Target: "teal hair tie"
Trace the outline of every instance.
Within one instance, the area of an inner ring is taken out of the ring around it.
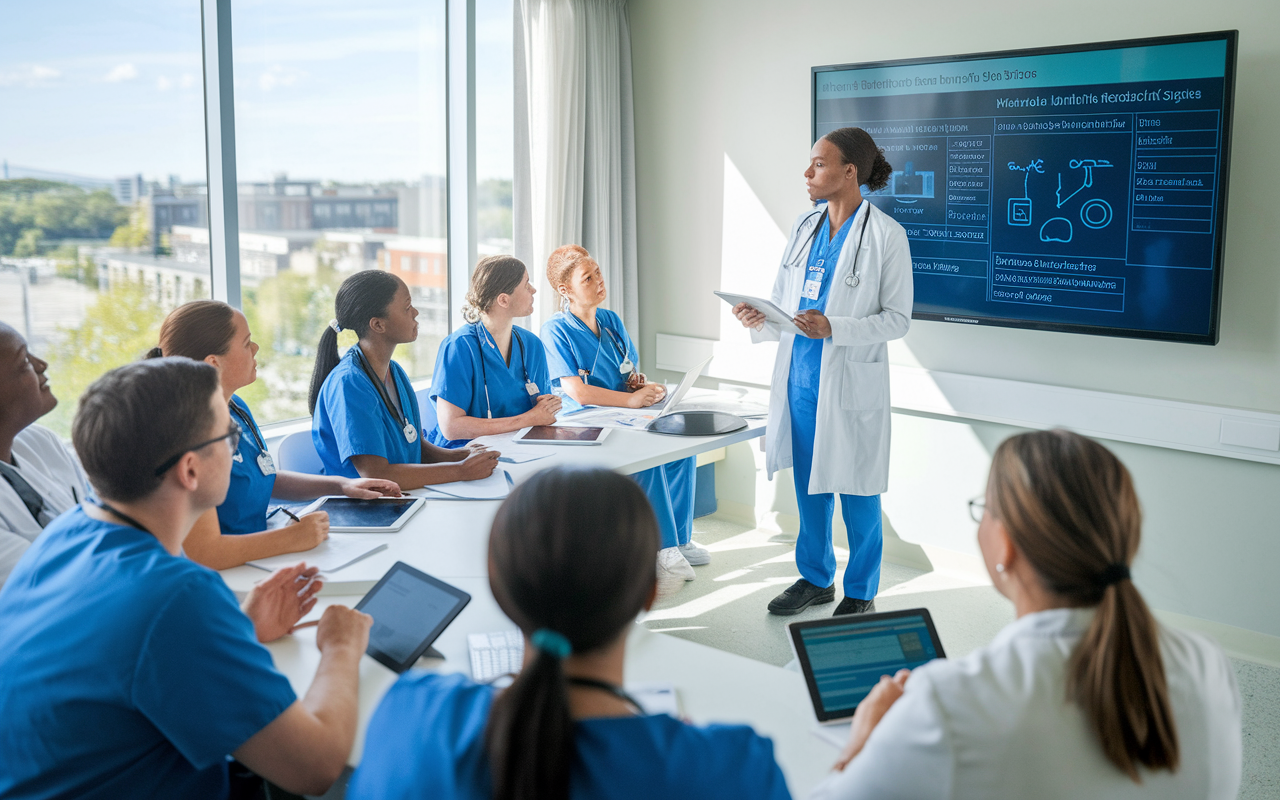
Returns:
[[[568,639],[561,634],[552,630],[544,628],[534,632],[531,637],[531,641],[534,646],[558,659],[565,660],[572,652],[572,646]]]

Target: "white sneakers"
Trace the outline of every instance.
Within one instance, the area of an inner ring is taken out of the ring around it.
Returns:
[[[657,575],[657,594],[659,599],[672,595],[679,591],[686,581],[693,580],[696,576],[689,562],[682,553],[679,547],[662,548],[658,553],[656,565]]]
[[[711,559],[709,551],[698,544],[691,539],[687,544],[679,545],[678,549],[690,565],[695,566],[701,566],[709,564]]]

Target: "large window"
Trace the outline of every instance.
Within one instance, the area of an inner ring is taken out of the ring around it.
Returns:
[[[333,298],[339,283],[356,270],[379,269],[394,272],[408,284],[420,314],[418,342],[399,348],[395,356],[413,378],[429,377],[440,341],[449,333],[446,231],[445,0],[372,0],[355,4],[320,0],[232,0],[241,282],[244,309],[259,345],[259,381],[241,392],[263,423],[307,415],[306,394],[320,332],[334,315]],[[339,346],[354,344],[354,334],[343,332]]]
[[[0,319],[25,335],[32,351],[50,362],[49,378],[61,404],[40,422],[67,437],[79,394],[104,371],[136,359],[156,344],[160,321],[175,304],[210,295],[209,261],[186,258],[174,238],[207,234],[200,5],[194,0],[133,0],[129,3],[73,1],[55,3],[7,3],[0,13],[0,280]]]
[[[514,96],[513,55],[514,20],[512,0],[476,0],[476,139],[478,252],[480,256],[514,253],[512,211],[514,142],[513,135]],[[534,265],[529,265],[535,284],[540,270]]]

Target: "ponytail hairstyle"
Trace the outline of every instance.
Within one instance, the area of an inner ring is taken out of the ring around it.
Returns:
[[[1141,511],[1129,472],[1111,452],[1093,440],[1062,429],[1018,434],[1001,443],[994,455],[989,480],[993,510],[1014,543],[1049,590],[1076,606],[1097,606],[1093,621],[1072,653],[1067,668],[1067,697],[1083,709],[1108,760],[1140,784],[1139,768],[1177,770],[1181,756],[1159,644],[1158,627],[1145,602],[1129,578],[1129,567],[1140,545]]]
[[[500,294],[512,294],[522,283],[527,273],[525,265],[517,258],[507,255],[496,255],[484,258],[479,261],[472,275],[462,311],[464,319],[470,323],[479,322],[482,314],[486,313]]]
[[[575,755],[574,729],[562,659],[572,653],[588,653],[618,641],[652,596],[656,578],[652,560],[659,547],[658,523],[644,493],[631,478],[600,468],[556,467],[540,472],[516,487],[499,509],[492,526],[488,555],[491,587],[498,604],[532,641],[537,653],[511,685],[494,699],[486,732],[486,745],[491,765],[494,800],[568,800],[570,774]]]
[[[559,286],[568,284],[574,272],[580,264],[587,263],[594,266],[598,264],[585,248],[579,245],[564,245],[552,252],[548,259],[547,266],[547,278],[553,290],[559,294]],[[561,311],[568,311],[568,297],[561,295],[560,305]]]
[[[374,269],[355,272],[343,281],[335,296],[335,318],[323,330],[318,346],[308,397],[309,412],[313,414],[324,381],[338,364],[337,335],[342,330],[351,329],[361,338],[367,333],[371,319],[385,316],[387,309],[403,282],[390,272]]]
[[[831,131],[822,137],[837,147],[840,152],[844,162],[855,166],[860,183],[867,186],[870,191],[878,191],[886,186],[892,174],[893,168],[885,159],[882,148],[877,147],[873,139],[865,130],[855,127],[845,127]]]
[[[147,352],[146,358],[180,356],[200,361],[211,355],[222,356],[230,350],[235,333],[235,308],[223,302],[214,300],[194,300],[179,306],[167,315],[161,326],[158,345]]]

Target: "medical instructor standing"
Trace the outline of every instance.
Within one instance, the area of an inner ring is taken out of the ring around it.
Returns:
[[[859,128],[840,128],[825,135],[814,144],[805,178],[813,209],[801,215],[793,227],[770,299],[779,307],[798,310],[793,322],[802,333],[787,332],[748,304],[735,305],[734,312],[756,341],[779,340],[773,377],[766,445],[768,475],[792,466],[801,522],[796,553],[801,578],[769,604],[770,613],[793,616],[811,605],[834,602],[836,564],[832,539],[834,495],[839,492],[850,554],[843,581],[844,596],[835,615],[871,612],[879,581],[882,541],[880,494],[887,489],[890,434],[889,379],[886,342],[907,334],[913,301],[911,258],[903,227],[864,198],[860,185],[874,191],[886,186],[893,170],[869,134]]]

